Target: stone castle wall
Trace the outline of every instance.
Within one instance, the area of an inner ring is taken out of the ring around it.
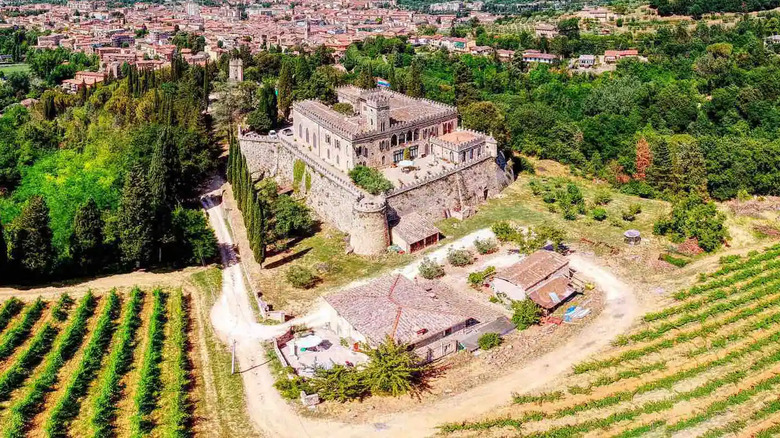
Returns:
[[[487,198],[497,195],[508,183],[505,173],[497,166],[494,157],[485,157],[466,163],[408,186],[391,190],[384,196],[371,196],[355,186],[347,176],[326,166],[285,141],[249,133],[245,135],[239,134],[239,144],[252,173],[274,178],[282,186],[292,186],[294,182],[294,168],[297,161],[303,162],[305,170],[297,188],[305,197],[306,202],[322,219],[344,232],[350,234],[350,244],[357,254],[377,254],[383,252],[390,243],[388,220],[415,211],[435,221],[444,218],[446,210],[457,211],[476,206]],[[307,188],[307,173],[311,182]]]
[[[434,221],[445,218],[445,210],[457,211],[469,207],[475,207],[485,200],[498,194],[510,182],[496,163],[494,157],[485,157],[461,165],[440,174],[431,176],[415,184],[403,188],[395,189],[388,193],[387,198],[390,214],[399,217],[414,211]]]
[[[294,182],[294,167],[297,160],[302,161],[306,166],[303,177],[299,183],[298,189],[305,194],[306,203],[324,220],[346,233],[352,233],[353,227],[352,205],[358,201],[361,193],[355,186],[350,188],[351,182],[339,177],[306,155],[280,141],[261,136],[249,134],[240,138],[241,151],[247,158],[250,171],[255,172],[264,172],[266,176],[272,177],[282,186],[292,186]],[[307,172],[311,182],[310,187],[306,187]]]

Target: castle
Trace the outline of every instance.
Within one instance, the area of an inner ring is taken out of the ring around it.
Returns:
[[[337,89],[338,107],[311,100],[296,102],[292,107],[293,126],[274,138],[250,132],[238,131],[241,149],[255,178],[271,177],[305,197],[307,203],[320,217],[350,235],[350,246],[357,254],[376,254],[384,252],[393,241],[402,238],[390,231],[406,217],[403,229],[421,232],[432,227],[432,222],[450,216],[467,217],[476,205],[501,191],[513,177],[497,164],[498,151],[496,142],[490,135],[458,128],[458,113],[455,107],[424,99],[411,98],[403,94],[380,88],[368,90],[347,86]],[[395,187],[376,197],[356,186],[347,174],[358,164],[378,169]]]

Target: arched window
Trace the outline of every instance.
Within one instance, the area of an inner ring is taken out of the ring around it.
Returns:
[[[302,132],[302,125],[299,124],[298,127],[298,137],[301,138],[303,137]]]
[[[420,135],[419,129],[415,129],[414,134],[414,139],[415,141],[419,140],[419,133]]]
[[[308,128],[306,128],[306,143],[309,143],[310,141],[309,132]]]
[[[411,142],[413,138],[412,132],[411,130],[407,132],[406,140],[407,142]]]
[[[316,134],[313,134],[313,144],[316,149],[318,146],[317,142],[317,138]]]
[[[383,165],[385,165],[385,156],[383,155],[381,159],[382,166]]]
[[[398,140],[396,135],[394,134],[391,138],[391,144],[392,146],[396,146],[398,144]]]

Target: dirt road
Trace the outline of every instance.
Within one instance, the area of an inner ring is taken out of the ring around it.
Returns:
[[[221,247],[224,264],[222,296],[211,311],[212,324],[222,340],[227,343],[234,341],[247,396],[247,404],[251,420],[259,431],[270,437],[365,437],[369,436],[396,437],[421,437],[435,434],[437,425],[447,422],[455,422],[490,414],[509,401],[513,393],[522,393],[538,389],[570,370],[572,365],[608,346],[610,341],[619,334],[626,332],[642,311],[631,288],[592,261],[576,255],[571,258],[571,265],[600,287],[606,294],[605,309],[587,329],[564,345],[517,370],[484,385],[410,412],[384,416],[369,424],[348,424],[302,417],[289,406],[272,386],[273,380],[260,342],[286,330],[286,325],[264,326],[256,322],[245,286],[240,266],[232,248],[232,241],[221,206],[205,199],[204,204]],[[313,323],[320,319],[320,313],[315,313],[294,321],[298,324],[305,322]]]

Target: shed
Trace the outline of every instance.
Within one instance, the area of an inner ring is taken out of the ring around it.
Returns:
[[[438,242],[440,233],[437,227],[428,219],[416,212],[412,212],[401,217],[399,223],[391,230],[392,244],[399,246],[404,252],[411,253],[421,250]]]

